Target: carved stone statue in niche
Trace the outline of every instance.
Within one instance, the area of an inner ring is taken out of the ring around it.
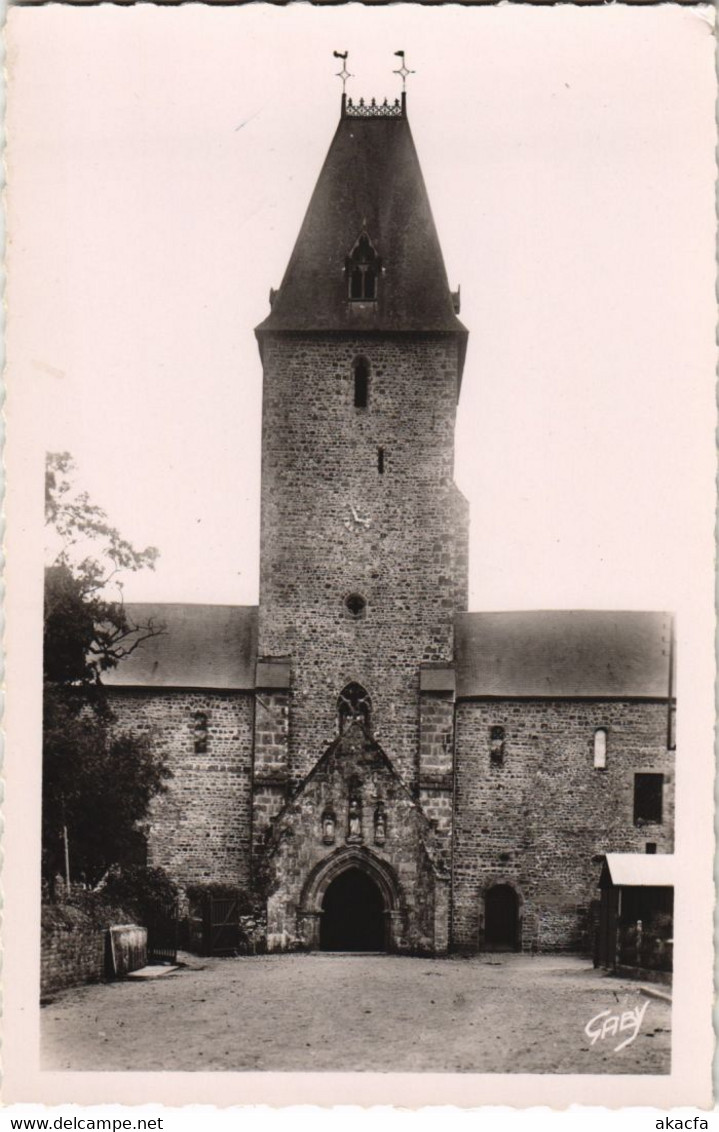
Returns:
[[[374,815],[374,836],[375,844],[380,845],[384,845],[386,838],[386,815],[383,802],[379,800],[376,807]]]
[[[348,816],[348,828],[347,841],[351,843],[358,843],[362,841],[362,831],[361,808],[359,797],[355,795],[350,798]]]
[[[323,843],[327,845],[334,844],[336,836],[336,817],[334,812],[330,808],[322,814],[322,837]]]

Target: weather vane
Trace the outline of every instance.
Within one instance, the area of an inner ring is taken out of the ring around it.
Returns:
[[[343,86],[343,95],[346,91],[346,83],[348,79],[354,76],[348,71],[347,67],[348,51],[343,52],[333,51],[333,55],[334,57],[342,60],[342,70],[335,75],[341,78]]]
[[[402,78],[403,86],[403,94],[406,90],[406,81],[408,76],[415,73],[414,71],[407,68],[405,60],[405,53],[402,49],[394,52],[394,54],[400,57],[402,61],[401,67],[398,69],[393,71],[393,73],[398,75]]]

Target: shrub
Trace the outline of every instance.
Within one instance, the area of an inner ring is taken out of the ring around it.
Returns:
[[[85,927],[91,930],[103,930],[114,924],[125,923],[135,915],[131,909],[106,897],[104,892],[75,889],[61,899],[42,904],[41,919],[43,930],[80,928]]]
[[[238,906],[238,916],[246,915],[252,912],[252,901],[250,895],[238,885],[224,882],[207,882],[190,885],[187,889],[187,896],[191,904],[202,905],[209,899],[236,899]]]
[[[106,901],[128,909],[141,924],[145,923],[156,915],[158,907],[174,906],[177,902],[178,890],[176,885],[163,869],[137,865],[112,870],[103,883],[101,891]]]

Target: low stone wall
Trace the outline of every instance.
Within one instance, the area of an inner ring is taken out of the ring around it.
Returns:
[[[43,922],[41,946],[41,997],[71,986],[100,981],[105,975],[106,930],[93,925],[83,914],[78,912],[76,922],[72,922],[69,917],[63,923],[58,917],[49,923]]]
[[[673,982],[673,975],[671,971],[652,970],[647,968],[641,968],[621,965],[617,965],[613,970],[607,971],[607,974],[622,978],[628,978],[650,983],[654,983],[664,985],[671,987]]]
[[[47,905],[42,908],[41,957],[41,998],[68,987],[101,981],[106,975],[108,926],[82,909],[71,905]],[[128,916],[113,918],[112,922],[127,922]]]

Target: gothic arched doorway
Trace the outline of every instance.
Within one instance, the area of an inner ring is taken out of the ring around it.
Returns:
[[[297,912],[298,933],[309,949],[342,950],[344,944],[332,941],[332,933],[343,923],[352,925],[360,914],[352,911],[353,906],[363,910],[370,926],[366,930],[373,938],[373,945],[365,944],[365,949],[391,951],[397,948],[401,898],[401,891],[394,869],[364,846],[345,845],[318,863],[307,877]],[[356,932],[344,949],[359,950],[358,941],[361,932]],[[329,945],[324,939],[328,931],[330,935]],[[342,929],[347,940],[349,929]],[[381,925],[381,933],[377,929],[378,921]],[[357,872],[363,877],[358,881]],[[334,889],[335,882],[342,882]]]
[[[328,886],[324,894],[320,927],[320,948],[324,951],[386,951],[386,920],[383,896],[377,884],[364,870],[351,866],[339,874]]]
[[[517,894],[510,884],[497,884],[487,890],[485,897],[485,944],[488,949],[513,950],[517,948],[519,940],[519,902]]]

